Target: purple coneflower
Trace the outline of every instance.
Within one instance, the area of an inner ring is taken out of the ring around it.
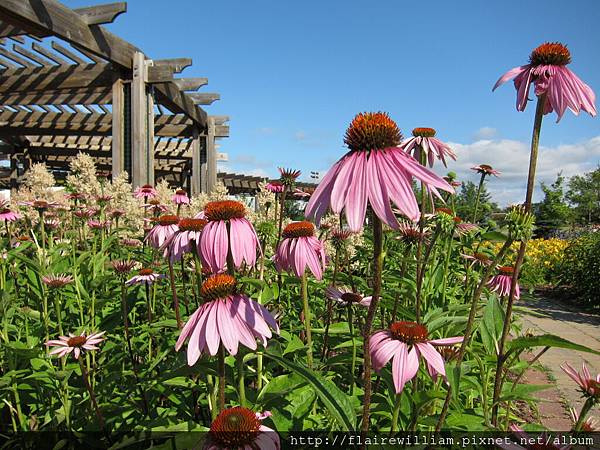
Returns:
[[[190,204],[190,200],[188,196],[186,191],[181,189],[177,189],[172,197],[172,201],[173,201],[175,205],[188,205]]]
[[[207,441],[203,448],[205,450],[255,449],[268,450],[280,450],[280,439],[277,433],[272,429],[261,424],[261,422],[272,414],[268,411],[261,413],[256,413],[244,407],[239,406],[222,410],[212,423],[208,435]]]
[[[77,201],[79,200],[83,200],[86,198],[85,194],[77,192],[73,192],[71,193],[65,194],[65,199],[69,200],[73,200]]]
[[[133,238],[125,238],[121,240],[121,244],[127,247],[134,248],[136,248],[142,246],[142,242],[140,240]]]
[[[63,274],[52,274],[50,275],[42,276],[42,281],[49,287],[53,289],[57,289],[61,288],[70,283],[73,282],[73,278],[71,275]]]
[[[108,228],[110,224],[110,222],[109,221],[89,220],[88,219],[87,224],[90,229],[98,231],[99,230],[103,230]]]
[[[485,164],[481,164],[470,168],[473,170],[482,175],[487,176],[493,175],[497,177],[497,176],[501,174],[502,173],[492,168],[492,166]]]
[[[516,106],[518,111],[524,111],[527,104],[530,84],[534,83],[536,96],[547,95],[547,101],[544,108],[543,114],[547,114],[553,111],[557,112],[557,123],[561,119],[567,107],[577,116],[582,109],[592,116],[596,116],[595,95],[591,88],[583,82],[571,71],[565,66],[571,62],[571,56],[569,50],[563,45],[557,42],[553,43],[546,42],[531,52],[529,64],[513,68],[503,75],[494,85],[493,90],[510,79],[514,78],[514,85],[517,91],[517,99]]]
[[[6,222],[12,222],[17,220],[21,218],[20,214],[9,209],[7,204],[8,203],[4,202],[0,205],[0,220],[2,220]]]
[[[412,155],[417,161],[422,161],[422,152],[424,153],[430,167],[432,167],[436,157],[446,166],[446,156],[456,160],[456,155],[452,149],[445,143],[435,137],[436,129],[424,127],[414,128],[412,132],[413,137],[403,143],[402,147],[407,153]]]
[[[132,269],[136,266],[137,262],[132,260],[111,260],[111,265],[116,273],[122,276],[129,273]]]
[[[168,208],[164,205],[162,205],[158,199],[154,198],[151,198],[147,204],[142,205],[142,207],[147,209],[148,210],[154,215],[158,215],[160,214],[168,211]]]
[[[311,193],[307,192],[304,191],[298,188],[296,188],[292,193],[293,196],[299,198],[305,199],[311,196]]]
[[[285,187],[284,184],[279,181],[275,180],[270,182],[265,185],[265,189],[273,193],[279,193],[283,192]]]
[[[135,198],[145,198],[143,199],[153,198],[157,195],[157,191],[150,185],[146,184],[135,189],[134,194]]]
[[[58,206],[58,203],[54,202],[50,202],[43,200],[33,200],[35,201],[30,201],[20,202],[19,204],[23,206],[30,206],[37,210],[40,214],[41,214],[48,210],[49,209],[54,208]]]
[[[484,266],[488,266],[492,263],[492,259],[487,255],[483,253],[479,252],[475,252],[471,255],[467,254],[461,254],[465,259],[471,261],[471,266],[475,265]]]
[[[170,236],[163,244],[161,248],[164,257],[169,258],[170,262],[180,261],[185,253],[196,251],[199,256],[200,252],[200,239],[203,230],[208,221],[204,219],[184,218],[179,221],[177,225],[177,231]]]
[[[470,233],[479,229],[478,225],[468,222],[463,222],[461,218],[457,216],[453,218],[453,219],[455,223],[455,230],[457,234],[461,236]]]
[[[156,273],[150,268],[143,268],[138,271],[138,275],[134,276],[126,282],[126,285],[139,284],[145,284],[150,285],[154,283],[157,279],[165,278],[165,275],[160,274]]]
[[[154,226],[148,233],[145,239],[153,248],[160,248],[178,229],[179,218],[174,215],[164,215],[157,218]]]
[[[421,180],[429,191],[439,196],[438,189],[454,192],[453,188],[442,179],[421,165],[399,147],[402,136],[396,124],[384,113],[362,113],[357,115],[346,132],[344,142],[350,149],[327,173],[312,196],[306,208],[305,216],[318,222],[330,207],[337,215],[344,209],[349,229],[356,232],[362,228],[368,204],[372,207],[376,215],[385,223],[396,230],[399,225],[389,203],[395,204],[405,216],[415,221],[420,217],[419,208],[412,187],[413,176]]]
[[[588,433],[600,431],[600,423],[596,419],[592,417],[588,417],[582,422],[580,430],[584,432]],[[570,407],[570,415],[573,425],[576,426],[579,422],[579,413],[574,409]]]
[[[295,170],[287,168],[283,168],[279,167],[278,169],[280,173],[280,182],[284,185],[288,187],[292,187],[295,183],[297,179],[301,174],[301,170]]]
[[[340,305],[347,306],[358,305],[366,307],[370,306],[371,300],[371,296],[365,297],[352,291],[351,289],[344,287],[337,288],[330,285],[326,290],[326,296],[330,299],[337,301]]]
[[[283,239],[279,244],[274,259],[275,265],[279,271],[283,270],[294,273],[298,277],[302,277],[308,267],[318,281],[322,278],[323,269],[326,263],[325,253],[323,243],[314,236],[315,232],[315,227],[311,222],[303,221],[290,223],[283,231]]]
[[[96,211],[95,209],[85,208],[84,208],[73,211],[73,215],[77,217],[82,220],[89,219],[95,216],[97,212]]]
[[[80,336],[69,333],[69,336],[59,336],[59,340],[50,340],[45,343],[46,346],[51,347],[58,347],[49,352],[50,356],[55,354],[61,357],[73,352],[75,359],[79,359],[80,354],[85,350],[89,351],[94,350],[98,350],[97,344],[103,341],[105,338],[101,337],[105,332],[94,333],[86,336],[84,331]]]
[[[369,347],[374,369],[378,371],[392,359],[392,372],[396,393],[400,393],[403,389],[405,384],[417,374],[419,363],[419,355],[425,359],[428,371],[431,377],[439,375],[445,378],[445,371],[444,360],[434,346],[446,346],[461,343],[464,337],[455,337],[432,340],[428,339],[428,330],[424,325],[407,321],[399,321],[391,324],[388,330],[384,330],[374,333],[369,340]]]
[[[496,292],[500,296],[506,296],[510,294],[512,279],[514,272],[514,267],[510,266],[501,266],[497,268],[499,273],[494,276],[488,281],[487,285],[492,292]],[[520,299],[520,288],[518,282],[515,289],[515,299]]]
[[[401,241],[408,245],[416,245],[418,244],[422,234],[424,235],[426,231],[421,232],[419,226],[413,223],[407,222],[403,220],[399,222],[398,231],[399,235],[395,238]]]
[[[581,372],[577,372],[569,363],[565,362],[565,365],[560,368],[572,379],[576,382],[585,397],[592,398],[600,401],[600,373],[593,377],[585,363],[583,363]]]
[[[208,220],[203,230],[200,240],[200,252],[203,264],[207,266],[213,273],[222,272],[226,268],[228,251],[231,250],[234,268],[239,268],[244,261],[249,267],[255,265],[257,248],[260,248],[259,239],[252,225],[245,217],[246,212],[245,207],[242,203],[230,200],[210,202],[205,206],[204,211],[195,217]]]
[[[188,365],[193,366],[202,354],[207,352],[212,356],[216,355],[221,343],[231,355],[236,355],[240,343],[253,350],[257,348],[256,338],[260,339],[265,347],[272,334],[269,327],[279,333],[279,326],[268,310],[242,293],[238,292],[236,279],[228,274],[216,274],[207,279],[203,284],[201,290],[201,296],[204,302],[190,317],[182,330],[175,346],[178,352],[188,337],[187,358]]]

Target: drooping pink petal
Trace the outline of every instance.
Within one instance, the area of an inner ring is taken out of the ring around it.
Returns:
[[[401,393],[405,385],[405,384],[415,376],[418,370],[418,357],[414,347],[408,351],[407,345],[403,343],[399,350],[394,356],[392,363],[392,374],[396,391],[396,393]]]
[[[232,318],[230,308],[228,308],[226,302],[220,300],[216,300],[217,304],[217,322],[218,332],[221,338],[223,345],[231,355],[237,355],[239,341],[237,335],[237,330],[234,322]],[[231,302],[231,300],[227,300],[227,302]]]
[[[520,66],[511,69],[500,77],[497,81],[492,89],[493,92],[496,89],[501,85],[505,83],[509,80],[515,77],[525,71],[530,66]]]
[[[437,352],[433,346],[426,342],[416,343],[415,345],[419,352],[437,373],[445,377],[445,370],[444,361],[441,355]]]
[[[386,177],[381,173],[383,172],[382,159],[386,159],[383,151],[372,151],[366,167],[368,184],[367,185],[369,201],[376,215],[385,223],[394,228],[398,226],[396,218],[391,208],[390,199],[386,182]],[[364,214],[362,219],[364,222]],[[362,221],[360,225],[362,226]]]
[[[465,337],[459,336],[457,337],[444,338],[431,340],[428,342],[433,345],[442,345],[442,346],[455,344],[463,342],[464,338]]]
[[[321,181],[307,204],[305,211],[305,216],[313,220],[318,225],[320,224],[320,220],[327,211],[330,206],[330,199],[337,175],[347,156],[346,154],[331,167]]]
[[[373,180],[370,180],[367,170],[368,163],[366,152],[356,152],[354,159],[354,165],[351,169],[353,174],[352,180],[349,185],[344,186],[347,192],[345,204],[345,214],[349,230],[357,232],[362,228],[365,218],[367,205],[368,189]],[[339,184],[336,180],[336,186]]]
[[[376,346],[370,345],[370,349],[372,362],[374,370],[379,370],[388,363],[391,358],[400,351],[407,346],[405,344],[397,340],[391,339],[380,341]]]
[[[220,300],[218,300],[211,302],[207,312],[206,329],[205,333],[208,350],[211,356],[215,356],[219,348],[220,340],[220,336],[218,332],[217,323],[218,318],[217,313],[217,307],[216,303]]]

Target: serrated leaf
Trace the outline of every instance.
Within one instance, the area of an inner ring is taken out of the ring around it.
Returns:
[[[515,350],[533,347],[543,346],[544,347],[553,347],[562,348],[600,355],[600,352],[579,344],[567,340],[558,336],[550,334],[543,334],[545,335],[533,336],[521,336],[510,341],[510,349]]]

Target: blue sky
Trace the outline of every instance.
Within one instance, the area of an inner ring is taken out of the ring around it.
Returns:
[[[534,109],[533,103],[522,114],[515,110],[515,89],[508,83],[492,94],[491,88],[502,72],[528,61],[529,52],[543,41],[561,41],[569,46],[574,61],[569,67],[596,91],[600,92],[599,34],[594,31],[600,12],[598,0],[566,2],[557,0],[541,2],[511,1],[500,2],[462,1],[399,2],[395,1],[363,2],[347,0],[289,2],[283,1],[199,1],[129,0],[128,11],[107,28],[141,48],[151,58],[191,57],[195,63],[179,76],[207,76],[210,83],[199,91],[221,93],[221,100],[206,108],[209,113],[230,115],[231,137],[222,141],[220,150],[230,155],[225,170],[275,176],[279,165],[301,169],[306,178],[311,170],[323,172],[345,152],[342,140],[346,126],[358,111],[385,110],[395,119],[406,137],[415,126],[436,127],[440,139],[455,144],[459,159],[451,167],[464,179],[476,179],[467,168],[476,163],[497,164],[504,174],[489,187],[501,204],[521,199]],[[557,126],[555,116],[546,116],[542,132],[541,180],[551,180],[562,166],[566,175],[596,168],[600,161],[600,120],[583,113],[579,118],[568,112]],[[101,2],[71,0],[63,2],[73,8]],[[439,174],[447,172],[442,166],[434,168]]]

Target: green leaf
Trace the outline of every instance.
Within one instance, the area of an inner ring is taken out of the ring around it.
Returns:
[[[532,393],[543,390],[548,389],[554,386],[550,384],[541,385],[537,385],[519,384],[513,390],[511,385],[505,385],[502,393],[499,399],[499,402],[508,401],[521,400],[525,401],[530,400],[532,401],[537,399],[531,395]]]
[[[480,324],[480,331],[483,343],[488,353],[493,354],[497,354],[498,341],[501,337],[505,315],[496,295],[491,295],[488,299],[486,307],[484,308],[483,319]]]
[[[481,237],[481,239],[491,241],[503,242],[507,240],[508,238],[506,235],[500,232],[496,231],[491,231],[484,233]]]
[[[283,357],[270,348],[264,355],[273,360],[285,368],[301,376],[310,384],[335,420],[342,426],[345,431],[355,430],[355,419],[356,419],[352,405],[348,397],[330,380],[325,378],[321,375],[305,367],[295,363]]]
[[[562,348],[600,355],[600,352],[579,344],[567,340],[558,336],[550,334],[543,334],[545,335],[533,336],[521,336],[510,341],[510,349],[515,350],[541,346],[546,347],[553,347]]]
[[[291,335],[291,338],[283,353],[283,355],[289,354],[294,352],[300,349],[305,347],[305,344],[295,335]]]

